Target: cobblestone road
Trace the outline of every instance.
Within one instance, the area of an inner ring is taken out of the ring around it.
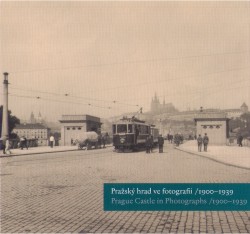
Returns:
[[[229,182],[250,182],[250,171],[225,165],[197,156],[175,150],[168,145],[163,154],[154,153],[148,156],[144,152],[121,154],[113,152],[111,148],[89,151],[79,151],[38,155],[31,155],[1,159],[1,232],[41,232],[45,233],[56,232],[74,232],[78,233],[95,232],[130,232],[180,232],[217,232],[250,233],[249,212],[178,212],[174,211],[168,212],[103,212],[103,182],[155,182],[159,183],[180,182],[204,182],[208,183]]]

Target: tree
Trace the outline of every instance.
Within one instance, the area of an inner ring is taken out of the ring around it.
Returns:
[[[8,110],[8,114],[9,128],[9,136],[13,137],[11,138],[15,137],[16,134],[11,134],[11,133],[17,124],[20,124],[20,119],[13,115],[12,115],[10,110]],[[3,106],[0,106],[0,136],[2,132],[2,122],[3,110]]]
[[[229,121],[229,128],[231,132],[236,129],[237,129],[237,133],[240,134],[245,137],[249,137],[250,135],[250,113],[243,113],[239,118],[233,119]]]

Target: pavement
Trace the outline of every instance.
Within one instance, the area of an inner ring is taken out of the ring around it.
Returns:
[[[183,151],[213,160],[227,165],[234,166],[245,169],[250,169],[250,147],[228,146],[226,146],[208,145],[208,149],[207,152],[201,151],[203,152],[198,152],[198,148],[197,143],[194,139],[193,141],[188,141],[178,147],[174,147],[177,149]]]
[[[198,152],[197,142],[194,140],[192,141],[188,141],[178,147],[175,147],[176,149],[196,155],[210,159],[227,165],[234,166],[245,169],[250,169],[250,147],[227,146],[223,146],[209,145],[207,152]],[[78,150],[77,146],[56,146],[52,148],[48,146],[43,146],[39,147],[35,147],[27,149],[12,149],[11,152],[11,156],[18,156],[36,154],[52,153],[59,152],[75,151]],[[0,157],[9,157],[10,155],[4,155],[1,150]],[[107,145],[107,147],[112,147],[112,145]]]
[[[11,156],[20,156],[25,155],[36,154],[51,153],[60,152],[71,151],[78,150],[77,146],[56,146],[52,148],[48,146],[41,146],[39,147],[34,147],[28,148],[28,151],[25,147],[22,151],[19,147],[19,149],[11,149]],[[9,157],[10,155],[7,154],[3,154],[3,153],[1,150],[0,157]]]
[[[39,154],[52,153],[61,152],[74,151],[79,150],[77,146],[75,145],[73,146],[54,146],[52,149],[50,146],[46,146],[34,147],[28,148],[28,151],[25,147],[22,151],[20,148],[16,149],[11,149],[11,155],[7,154],[3,154],[2,150],[0,153],[0,157],[18,156],[26,155]],[[113,145],[111,145],[106,145],[106,147],[109,147]],[[85,150],[85,148],[82,149]]]

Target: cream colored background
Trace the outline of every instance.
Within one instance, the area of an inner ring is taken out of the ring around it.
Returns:
[[[37,115],[39,111],[49,120],[57,121],[62,114],[90,114],[102,117],[107,117],[128,112],[138,111],[138,106],[142,106],[144,111],[149,111],[151,99],[156,91],[162,101],[165,96],[166,103],[171,102],[180,110],[198,108],[202,106],[206,108],[239,108],[243,102],[249,103],[250,84],[249,80],[250,38],[250,2],[103,2],[0,2],[0,27],[1,31],[0,72],[9,72],[10,91],[9,107],[15,115],[23,119],[28,119],[32,110]],[[0,84],[0,95],[2,95],[2,84]]]

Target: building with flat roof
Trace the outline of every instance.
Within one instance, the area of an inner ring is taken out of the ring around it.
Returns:
[[[61,123],[61,144],[64,145],[71,145],[71,141],[73,141],[77,139],[82,139],[80,138],[84,136],[84,132],[93,131],[100,133],[101,131],[101,126],[102,124],[99,117],[97,117],[89,115],[62,115],[62,119],[58,121]]]
[[[17,125],[16,126],[12,132],[18,134],[16,135],[20,138],[23,136],[27,138],[28,139],[36,139],[39,146],[46,145],[48,144],[48,137],[50,133],[50,129],[43,125],[38,123],[25,123]]]
[[[218,145],[226,145],[227,141],[228,136],[229,138],[229,128],[228,124],[229,120],[226,113],[219,112],[217,113],[206,113],[200,112],[202,113],[197,114],[194,120],[196,124],[196,135],[198,136],[199,134],[203,137],[206,132],[209,138],[209,144]]]

